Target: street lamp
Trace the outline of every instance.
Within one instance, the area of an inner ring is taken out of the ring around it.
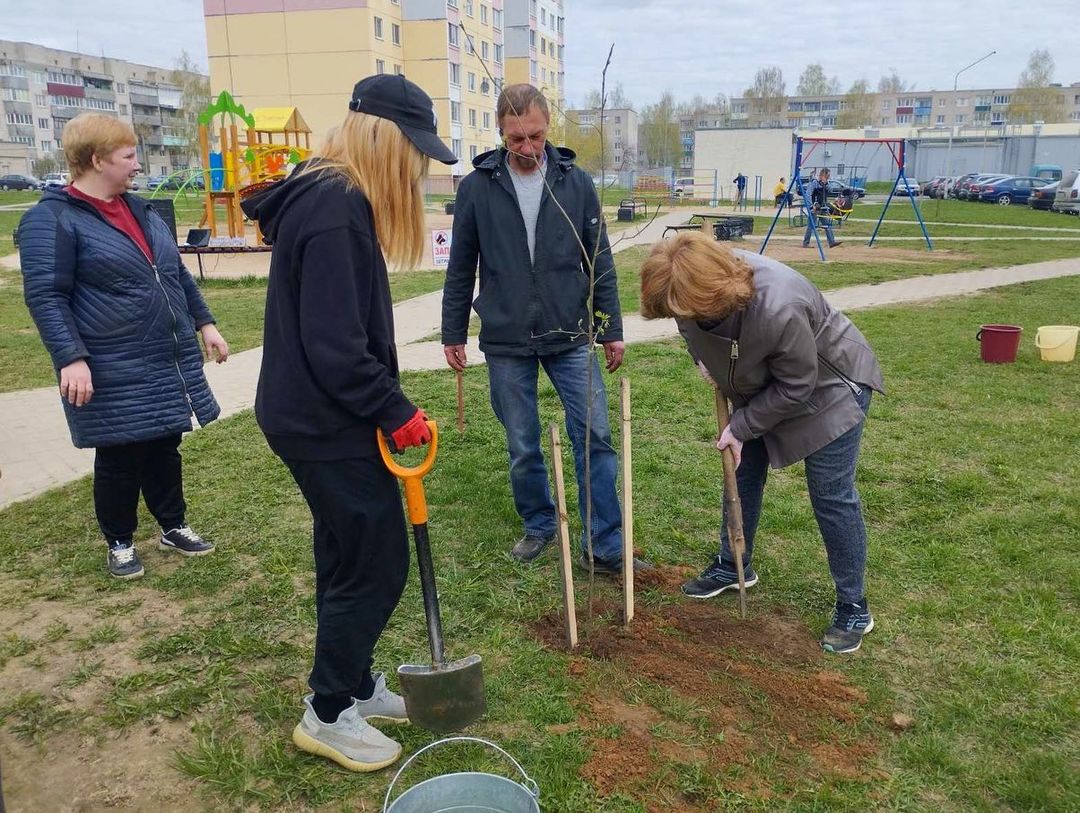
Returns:
[[[946,180],[945,183],[945,196],[949,191],[949,181],[952,177],[951,160],[951,153],[953,137],[953,132],[955,125],[955,112],[954,114],[954,121],[950,126],[945,167]],[[993,50],[966,66],[960,69],[956,74],[954,78],[953,101],[955,107],[959,76],[964,72],[992,56],[996,54],[996,50]]]

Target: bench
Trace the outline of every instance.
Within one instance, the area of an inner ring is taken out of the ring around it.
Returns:
[[[642,216],[648,213],[648,201],[644,198],[637,197],[633,198],[625,198],[620,201],[617,213],[617,221],[628,222],[633,221],[638,215],[638,211],[640,208]]]

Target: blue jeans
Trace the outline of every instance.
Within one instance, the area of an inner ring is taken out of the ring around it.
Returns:
[[[835,237],[833,232],[831,220],[826,217],[824,218],[814,215],[814,222],[820,224],[825,230],[828,244],[831,248],[836,242]],[[809,245],[814,236],[813,227],[810,222],[808,215],[807,218],[807,227],[803,239],[803,246]]]
[[[583,346],[559,354],[542,356],[487,355],[491,403],[506,432],[510,466],[510,479],[516,509],[523,521],[526,534],[550,537],[557,529],[557,518],[541,444],[541,430],[537,400],[538,368],[542,366],[557,391],[565,412],[567,432],[573,448],[582,524],[585,528],[584,447],[588,364],[593,366],[593,383],[590,466],[592,499],[592,540],[594,556],[606,560],[622,560],[621,510],[616,490],[618,459],[611,442],[606,392],[595,353]]]
[[[867,538],[860,500],[855,484],[856,467],[864,421],[804,460],[809,494],[817,522],[825,544],[830,571],[835,584],[838,602],[857,603],[863,599]],[[758,438],[745,443],[736,476],[742,509],[746,549],[743,566],[750,565],[768,471],[768,457],[764,441]],[[720,571],[734,580],[736,574],[734,558],[729,547],[726,517],[721,532]],[[861,394],[854,396],[864,413],[868,412],[872,391],[867,385],[861,385]]]

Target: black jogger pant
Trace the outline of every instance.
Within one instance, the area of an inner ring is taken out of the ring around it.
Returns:
[[[399,601],[407,579],[409,564],[408,540],[398,483],[378,457],[325,461],[284,459],[312,512],[316,585],[317,625],[314,662],[308,684],[316,694],[343,697],[358,696],[366,672],[370,672],[376,644]]]
[[[181,456],[179,450],[182,433],[151,440],[96,448],[93,487],[95,510],[99,526],[107,540],[131,540],[137,528],[137,514],[140,491],[149,509],[164,531],[184,525],[186,509],[183,493]]]

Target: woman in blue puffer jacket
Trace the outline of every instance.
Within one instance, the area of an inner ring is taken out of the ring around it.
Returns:
[[[203,354],[195,334],[201,333],[207,355],[225,362],[229,351],[195,283],[181,261],[174,238],[164,221],[145,201],[126,192],[131,178],[139,171],[133,128],[113,117],[90,112],[71,120],[63,130],[63,147],[74,181],[62,190],[49,190],[23,218],[18,229],[25,300],[57,372],[62,403],[75,447],[95,449],[94,498],[97,521],[108,543],[108,570],[115,578],[140,578],[144,571],[133,545],[140,491],[161,529],[160,546],[190,556],[207,554],[215,548],[186,525],[179,444],[194,415],[202,426],[216,418],[220,411],[203,373]]]

